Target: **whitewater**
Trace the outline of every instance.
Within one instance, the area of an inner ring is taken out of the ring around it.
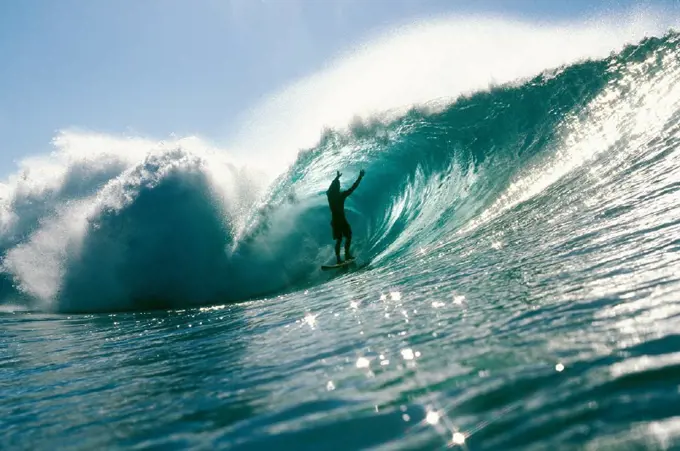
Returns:
[[[53,139],[53,153],[26,158],[0,186],[0,443],[1,449],[504,449],[673,449],[680,446],[680,320],[680,35],[671,29],[677,20],[664,13],[637,12],[578,23],[537,24],[498,17],[469,16],[430,20],[384,31],[334,60],[324,69],[286,87],[242,115],[225,146],[196,137],[171,137],[165,140],[64,130]],[[325,192],[337,169],[346,189],[362,168],[367,176],[346,204],[359,266],[351,271],[321,272],[318,267],[335,259]]]

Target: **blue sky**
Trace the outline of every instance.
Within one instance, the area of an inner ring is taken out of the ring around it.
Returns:
[[[549,0],[222,0],[23,0],[0,2],[0,174],[9,174],[20,157],[51,151],[50,141],[58,130],[72,128],[163,139],[171,133],[202,136],[217,143],[227,142],[238,114],[294,80],[319,69],[334,56],[380,30],[422,18],[460,12],[490,12],[547,21],[590,15],[597,11],[611,11],[641,4],[637,1]],[[645,1],[651,5],[679,8],[676,0]]]

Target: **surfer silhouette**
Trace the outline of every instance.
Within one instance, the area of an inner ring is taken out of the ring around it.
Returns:
[[[341,192],[340,185],[340,178],[342,174],[338,171],[336,176],[326,193],[331,211],[331,222],[333,238],[336,241],[335,248],[336,259],[338,264],[342,263],[340,256],[340,250],[342,238],[345,237],[345,261],[353,259],[350,250],[352,235],[351,228],[345,216],[344,205],[346,198],[353,193],[360,183],[366,172],[362,169],[358,177],[352,186],[347,190]]]

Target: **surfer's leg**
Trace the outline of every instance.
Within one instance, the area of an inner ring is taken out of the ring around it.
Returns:
[[[341,237],[336,240],[335,248],[335,252],[338,265],[339,264],[342,262],[340,258],[340,250],[342,239],[342,237]]]
[[[353,257],[350,253],[350,249],[352,238],[352,234],[351,227],[347,223],[345,231],[344,229],[345,241],[345,260],[348,260],[353,258]]]
[[[340,249],[343,236],[343,232],[342,229],[337,222],[331,220],[331,224],[333,233],[333,238],[336,242],[335,245],[335,252],[337,263],[339,264],[342,262],[340,258]]]

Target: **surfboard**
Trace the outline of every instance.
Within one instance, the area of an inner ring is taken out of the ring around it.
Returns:
[[[323,270],[327,270],[343,268],[348,266],[355,262],[356,260],[357,259],[353,258],[352,259],[344,261],[343,262],[339,264],[329,265],[322,265],[321,268]]]

